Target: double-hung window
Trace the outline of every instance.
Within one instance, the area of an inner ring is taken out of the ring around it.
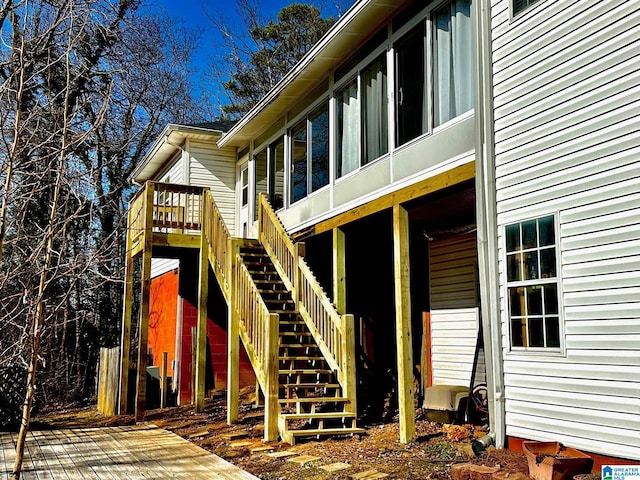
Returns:
[[[388,152],[387,82],[386,59],[387,54],[383,53],[361,70],[336,93],[337,116],[337,129],[336,176],[340,177],[353,171],[361,166],[371,162]]]
[[[309,113],[304,119],[294,126],[291,132],[291,192],[291,204],[305,197],[309,194],[321,188],[329,183],[329,120],[328,103],[324,102],[321,106]]]
[[[521,12],[528,8],[530,6],[538,1],[539,0],[513,0],[513,14],[516,15]]]
[[[557,248],[554,216],[543,217],[509,225],[505,227],[507,288],[509,308],[510,342],[512,350],[545,350],[560,351],[560,326],[559,293],[557,271]]]

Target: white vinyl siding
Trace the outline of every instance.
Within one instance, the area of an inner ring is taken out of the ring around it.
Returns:
[[[184,177],[185,164],[181,155],[179,154],[174,157],[162,174],[159,175],[158,180],[160,182],[178,184],[182,184],[186,183]]]
[[[476,237],[475,233],[471,233],[440,240],[435,240],[429,243],[430,293],[430,304],[432,310],[471,308],[478,306],[477,291],[477,256]]]
[[[479,323],[478,324],[479,312],[478,308],[432,310],[430,315],[431,321],[431,360],[433,385],[469,386],[472,372],[477,340]],[[478,367],[475,374],[474,383],[476,385],[485,382],[484,355],[481,355],[478,360]]]
[[[235,150],[230,148],[220,149],[210,143],[198,142],[191,140],[188,142],[189,162],[189,184],[200,186],[210,187],[212,195],[231,234],[235,236],[236,180],[235,174],[236,168],[236,157]]]
[[[640,239],[640,87],[638,80],[640,65],[640,4],[630,1],[541,2],[524,15],[510,19],[509,0],[493,0],[492,7],[496,179],[499,232],[507,224],[552,214],[558,217],[557,247],[560,258],[559,282],[565,352],[545,354],[504,352],[507,435],[537,440],[557,440],[585,451],[640,460]],[[502,302],[503,345],[509,346],[504,240],[501,236],[499,253]]]
[[[462,235],[431,241],[429,245],[429,264],[430,278],[429,282],[431,331],[432,375],[434,385],[446,385],[469,386],[478,334],[477,266],[476,233],[468,233]],[[484,365],[484,356],[478,360],[479,369],[476,373],[474,384],[485,382]]]
[[[151,259],[151,278],[155,278],[173,270],[179,268],[179,260],[177,259],[160,258],[156,257]]]

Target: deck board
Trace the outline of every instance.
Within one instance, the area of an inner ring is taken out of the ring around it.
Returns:
[[[33,431],[28,434],[25,450],[22,480],[43,480],[47,479],[64,480],[116,479],[121,480],[158,479],[184,479],[257,480],[257,478],[215,455],[176,435],[150,424],[141,424],[136,426]],[[14,448],[17,438],[16,434],[1,432],[0,437],[0,480],[9,480],[15,457]]]

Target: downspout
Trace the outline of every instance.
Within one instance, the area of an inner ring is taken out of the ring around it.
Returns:
[[[475,73],[476,83],[475,95],[476,151],[476,204],[477,222],[478,264],[480,287],[481,309],[489,407],[489,436],[497,448],[505,448],[505,418],[504,373],[503,367],[498,264],[497,217],[495,171],[493,97],[492,70],[491,19],[491,0],[474,0],[476,52]]]

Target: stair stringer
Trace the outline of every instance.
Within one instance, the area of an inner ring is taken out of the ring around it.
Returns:
[[[279,337],[278,384],[278,431],[283,441],[293,444],[298,437],[341,435],[350,435],[364,433],[363,429],[357,428],[355,404],[342,394],[342,386],[337,379],[337,372],[324,355],[321,347],[306,322],[295,307],[291,290],[283,280],[282,275],[267,249],[261,246],[261,254],[257,252],[258,245],[253,245],[254,253],[247,253],[248,245],[245,245],[245,253],[238,256],[238,260],[248,272],[253,270],[251,276],[261,303],[267,306],[270,313],[278,315],[279,321],[278,333]],[[246,332],[246,324],[241,321],[241,338],[257,372],[264,372],[265,364],[257,356],[250,340],[250,332]],[[286,331],[286,327],[293,325],[307,342],[298,344],[284,343],[283,338],[296,337],[295,332]],[[312,390],[316,392],[332,390],[334,395],[309,396],[300,394]],[[258,380],[264,393],[267,383],[266,376],[258,374]],[[306,421],[305,429],[301,430],[291,428],[291,423],[298,423]],[[299,348],[305,350],[306,354],[289,356],[289,351]],[[301,378],[311,378],[315,375],[317,380],[309,383],[301,382]],[[292,376],[296,378],[298,383],[282,382]],[[320,382],[323,376],[327,377],[327,382]],[[269,267],[264,266],[268,257]],[[310,357],[310,351],[318,352]],[[336,409],[328,412],[327,407]],[[315,364],[323,364],[322,369]],[[291,369],[286,369],[287,362]],[[292,405],[295,411],[291,412]]]

